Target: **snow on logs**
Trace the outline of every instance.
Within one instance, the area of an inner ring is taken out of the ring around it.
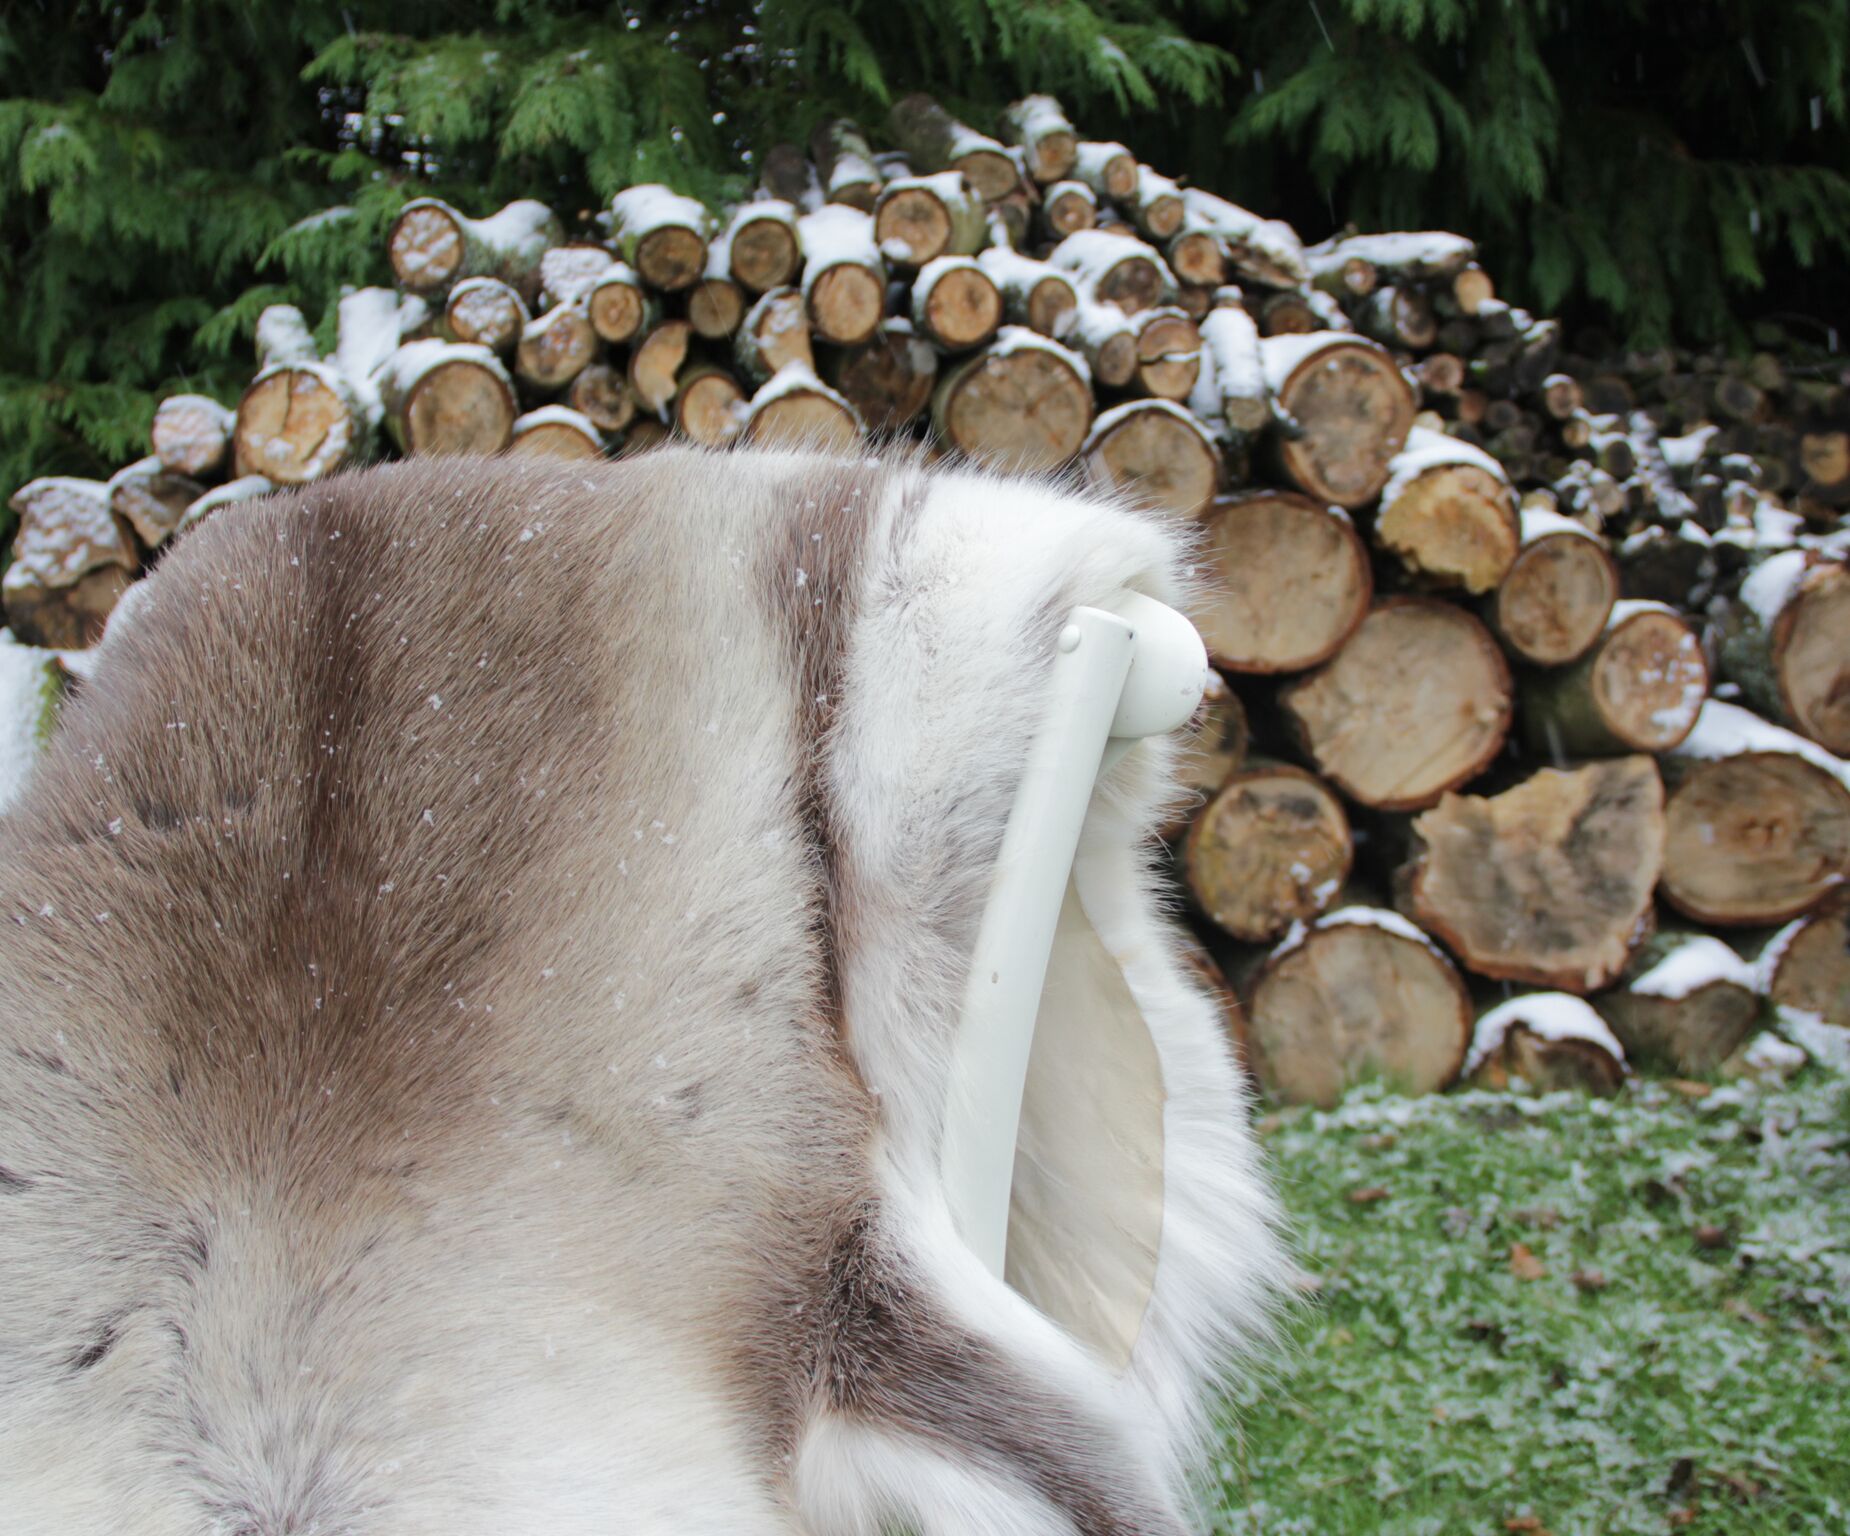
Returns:
[[[1850,752],[1850,569],[1842,560],[1799,549],[1787,549],[1759,558],[1741,584],[1720,631],[1721,672],[1740,687],[1745,698],[1769,719],[1802,732],[1840,757]]]
[[[1709,689],[1708,669],[1695,628],[1668,605],[1639,600],[1616,602],[1595,642],[1576,662],[1535,675],[1524,688],[1522,702],[1524,736],[1531,752],[1553,758],[1667,751],[1677,746],[1693,729]]]
[[[660,185],[650,184],[628,188],[611,199],[612,239],[619,256],[652,288],[670,294],[693,286],[706,270],[711,220],[702,204]]]
[[[540,258],[563,238],[559,221],[547,206],[532,200],[515,201],[488,219],[471,219],[438,198],[415,198],[400,211],[387,238],[387,255],[400,287],[411,294],[438,295],[463,278],[486,275],[500,278],[531,298],[538,290]]]
[[[130,527],[112,510],[109,487],[102,481],[50,476],[29,482],[12,495],[9,504],[20,520],[11,562],[3,579],[7,618],[17,637],[27,643],[61,649],[87,648],[99,639],[108,614],[138,571],[140,560]]]

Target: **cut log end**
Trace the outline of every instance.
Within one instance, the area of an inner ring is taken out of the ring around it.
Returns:
[[[1436,949],[1394,922],[1345,921],[1340,912],[1317,923],[1303,940],[1268,959],[1252,990],[1246,1012],[1255,1068],[1269,1091],[1287,1102],[1332,1106],[1350,1085],[1374,1076],[1409,1094],[1433,1092],[1449,1084],[1461,1070],[1473,1027],[1470,1001],[1459,975]]]
[[[946,350],[961,351],[983,344],[994,336],[1002,321],[1003,307],[1001,295],[994,282],[977,265],[959,265],[934,278],[915,313],[914,320]]]
[[[1297,425],[1300,434],[1286,438],[1279,449],[1282,467],[1293,483],[1312,498],[1350,508],[1359,507],[1377,495],[1387,480],[1390,462],[1403,448],[1417,408],[1412,389],[1385,350],[1356,340],[1319,348],[1289,372],[1274,392],[1279,405]]]
[[[441,292],[462,269],[466,250],[464,233],[451,209],[432,203],[416,203],[401,213],[388,236],[388,259],[400,286],[411,292],[423,294]]]
[[[504,453],[511,457],[576,460],[596,459],[603,457],[603,446],[592,423],[587,420],[576,421],[548,412],[534,412],[531,416],[517,419],[513,426],[510,441]]]
[[[233,443],[236,476],[259,474],[279,485],[302,484],[332,472],[351,461],[361,448],[362,425],[347,394],[335,386],[329,371],[313,367],[280,367],[261,374],[247,390],[239,405]]]
[[[1376,522],[1377,537],[1410,571],[1436,585],[1455,586],[1475,595],[1495,590],[1513,565],[1521,542],[1513,490],[1506,481],[1475,463],[1443,463],[1424,470],[1383,505]]]
[[[1545,768],[1509,791],[1493,797],[1448,796],[1413,824],[1423,846],[1406,884],[1409,912],[1478,974],[1582,995],[1608,985],[1624,970],[1635,945],[1650,929],[1653,888],[1663,861],[1665,824],[1662,783],[1651,759],[1636,757],[1602,762],[1569,772]]]
[[[1600,637],[1620,590],[1618,569],[1601,541],[1562,531],[1525,544],[1498,589],[1493,606],[1495,628],[1514,654],[1524,661],[1547,667],[1566,665],[1582,657]]]
[[[696,334],[709,339],[718,339],[732,335],[739,327],[746,312],[746,299],[741,287],[730,279],[707,277],[695,284],[688,295],[687,316]]]
[[[751,293],[760,294],[791,282],[801,268],[801,255],[795,231],[788,223],[767,218],[756,218],[743,223],[735,229],[729,247],[729,264],[732,277]]]
[[[846,450],[860,438],[860,428],[851,411],[825,393],[811,389],[786,391],[773,400],[753,407],[743,434],[744,441],[758,446],[805,447],[825,452]]]
[[[1156,402],[1122,406],[1102,417],[1084,447],[1083,456],[1087,477],[1093,484],[1123,489],[1142,505],[1186,519],[1199,517],[1217,489],[1221,468],[1218,450],[1194,422],[1179,410]]]
[[[118,565],[106,565],[85,573],[69,586],[49,587],[24,572],[9,571],[3,588],[6,620],[16,638],[24,643],[59,650],[87,649],[101,640],[110,612],[135,579],[135,573]]]
[[[1668,803],[1662,894],[1669,904],[1695,921],[1726,926],[1760,925],[1786,921],[1808,912],[1850,876],[1850,792],[1833,774],[1791,753],[1753,751],[1717,760],[1678,765],[1683,775]]]
[[[513,397],[504,379],[477,363],[458,358],[435,365],[414,384],[403,407],[401,432],[404,450],[415,457],[497,453],[508,443],[517,414]]]
[[[1348,878],[1354,854],[1347,818],[1335,793],[1309,773],[1286,765],[1267,765],[1234,772],[1192,823],[1183,858],[1188,884],[1202,912],[1231,937],[1250,943],[1276,939],[1295,921],[1311,918],[1327,909]]]
[[[1052,469],[1069,461],[1081,447],[1092,421],[1093,399],[1082,373],[1057,349],[1050,346],[1003,346],[998,344],[942,378],[933,401],[933,418],[948,444],[982,462],[1019,471]]]
[[[1214,596],[1192,616],[1217,664],[1241,673],[1278,673],[1305,670],[1329,659],[1366,616],[1373,591],[1367,552],[1348,517],[1291,492],[1256,491],[1220,499],[1205,515],[1207,537],[1203,552],[1214,578]]]
[[[150,435],[150,447],[168,471],[193,478],[208,478],[225,470],[229,459],[234,413],[207,396],[184,395],[165,398],[156,409]]]
[[[1836,891],[1783,936],[1779,951],[1770,967],[1766,983],[1767,996],[1774,1004],[1812,1014],[1827,1022],[1850,1027],[1850,886]]]
[[[842,263],[822,272],[809,286],[806,305],[811,327],[818,339],[840,346],[860,346],[872,338],[884,314],[885,290],[877,271],[862,265]]]
[[[846,398],[872,432],[892,431],[917,419],[929,408],[937,377],[938,353],[908,328],[886,325],[867,346],[837,353],[827,364],[829,383]]]
[[[1790,603],[1779,617],[1775,639],[1775,669],[1782,701],[1795,727],[1839,756],[1850,756],[1850,568],[1839,562],[1819,564],[1807,571]]]
[[[738,435],[744,423],[746,395],[737,382],[729,373],[711,365],[683,369],[674,403],[675,425],[682,435],[693,441],[709,446],[723,446]]]
[[[675,392],[678,376],[687,356],[692,334],[691,323],[676,318],[659,323],[632,351],[627,373],[630,388],[642,407],[658,417],[663,416]]]
[[[637,271],[651,286],[665,292],[677,292],[691,287],[701,278],[707,263],[707,242],[697,231],[678,225],[664,225],[642,235],[635,245],[634,264]]]
[[[1460,609],[1428,599],[1392,598],[1377,605],[1329,661],[1280,696],[1304,746],[1321,771],[1358,802],[1380,809],[1409,810],[1431,806],[1443,792],[1479,774],[1495,756],[1507,734],[1511,711],[1511,678],[1502,654],[1483,624]]]

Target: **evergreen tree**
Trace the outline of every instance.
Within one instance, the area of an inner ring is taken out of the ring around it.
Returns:
[[[1606,318],[1636,337],[1725,338],[1771,282],[1791,308],[1795,272],[1850,253],[1846,70],[1850,0],[1652,4],[1645,0],[955,0],[644,0],[629,6],[562,0],[290,0],[15,0],[0,28],[0,368],[0,490],[38,473],[102,473],[141,452],[154,403],[178,388],[234,400],[249,374],[248,333],[265,304],[288,298],[327,327],[340,284],[386,280],[382,237],[403,200],[430,191],[482,213],[515,196],[538,196],[582,222],[625,183],[658,178],[715,203],[750,187],[757,153],[837,110],[879,128],[893,98],[923,88],[979,124],[1023,91],[1052,90],[1085,129],[1320,236],[1337,227],[1454,227],[1479,239],[1503,291],[1539,310]]]

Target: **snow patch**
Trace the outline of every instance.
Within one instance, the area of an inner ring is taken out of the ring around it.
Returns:
[[[1721,940],[1708,935],[1695,935],[1681,943],[1629,985],[1628,991],[1635,995],[1682,1000],[1705,987],[1719,983],[1733,984],[1750,991],[1758,991],[1755,968]]]
[[[1539,992],[1513,998],[1487,1012],[1478,1019],[1463,1071],[1467,1077],[1500,1050],[1510,1030],[1518,1025],[1537,1037],[1552,1041],[1582,1041],[1604,1049],[1622,1064],[1626,1061],[1623,1047],[1597,1012],[1582,998],[1559,992]]]

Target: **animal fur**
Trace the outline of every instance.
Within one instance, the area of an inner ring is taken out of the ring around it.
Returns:
[[[950,1040],[983,896],[1063,615],[1127,587],[1179,601],[1183,550],[1165,527],[1097,499],[906,463],[662,451],[620,466],[409,465],[349,476],[219,516],[184,538],[122,616],[0,838],[0,1507],[14,1536],[505,1536],[505,1532],[849,1536],[907,1526],[922,1536],[1171,1536],[1195,1523],[1189,1490],[1215,1378],[1261,1322],[1282,1263],[1236,1080],[1210,1006],[1188,983],[1151,891],[1143,847],[1171,789],[1166,744],[1145,743],[1114,769],[1088,821],[1024,1117],[1011,1241],[1011,1288],[988,1275],[954,1237],[934,1173]],[[1117,1095],[1105,1052],[1148,1062],[1152,1093]],[[1151,1189],[1146,1263],[1124,1232],[1144,1219],[1113,1190]]]

